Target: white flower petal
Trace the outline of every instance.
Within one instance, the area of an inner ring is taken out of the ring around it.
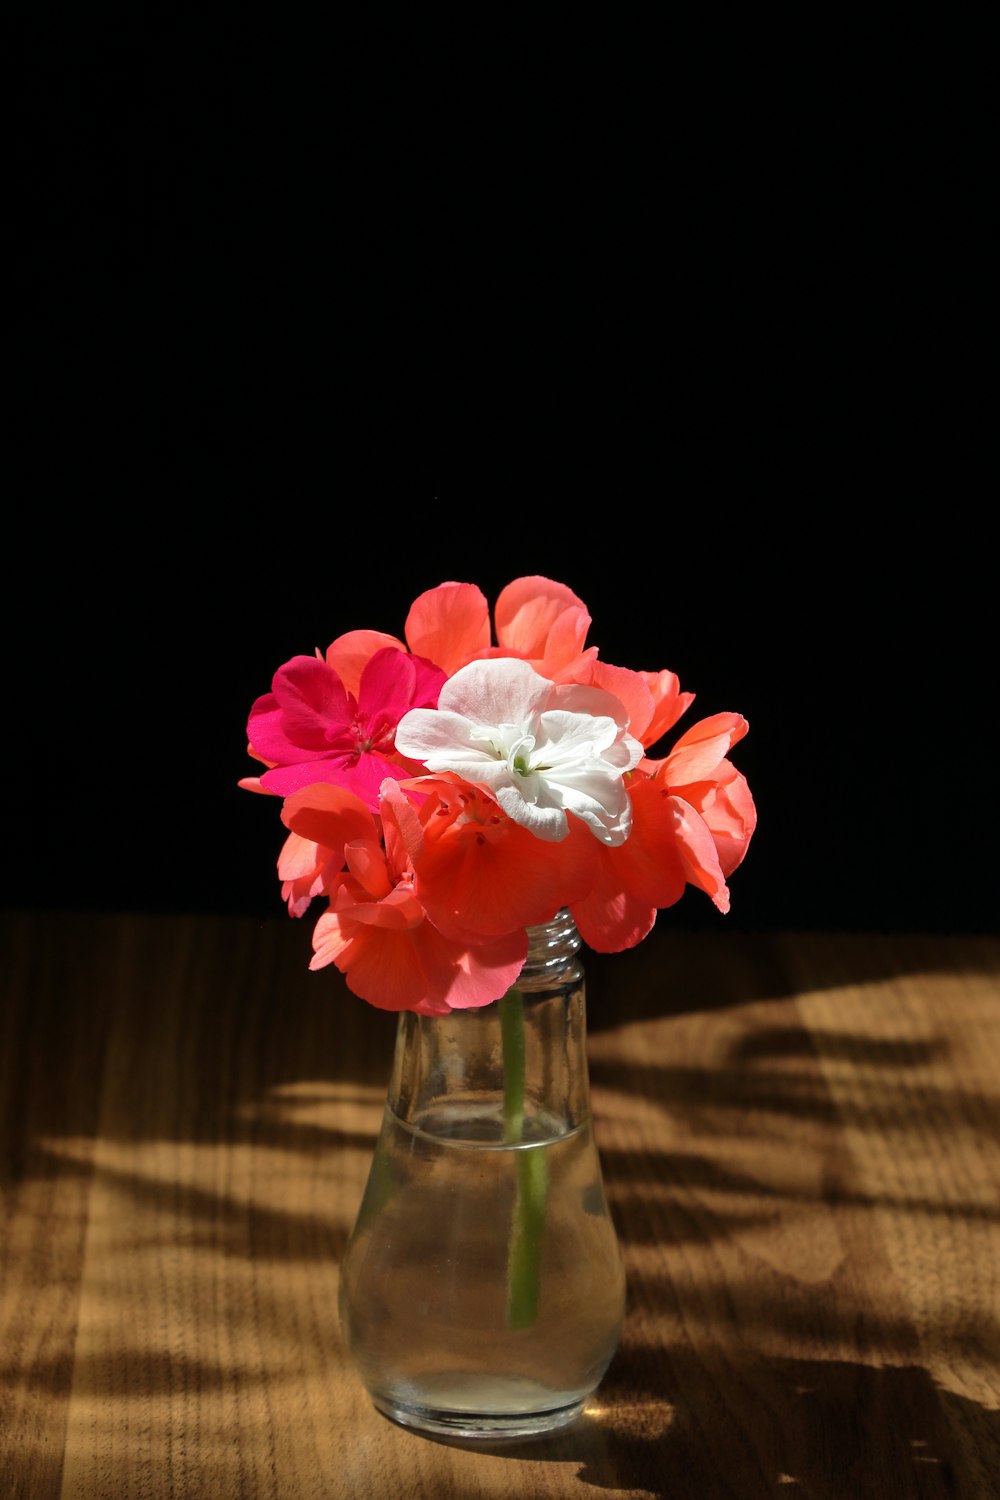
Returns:
[[[468,663],[444,683],[439,698],[439,711],[452,711],[484,726],[525,723],[543,707],[554,685],[538,674],[528,663],[512,658],[492,658]]]
[[[537,743],[538,755],[549,763],[552,758],[562,761],[579,758],[582,753],[590,758],[612,746],[620,732],[620,728],[613,719],[606,717],[593,718],[552,709],[539,715],[540,734]]]
[[[609,795],[608,784],[599,778],[582,775],[578,782],[571,783],[567,778],[561,781],[562,805],[581,819],[602,842],[615,846],[624,842],[631,830],[631,803],[624,788],[620,788],[620,796]]]
[[[612,780],[599,770],[591,767],[582,767],[562,774],[557,783],[563,798],[561,805],[570,806],[579,799],[593,804],[595,810],[599,809],[612,815],[617,815],[629,798],[621,780]]]
[[[569,830],[566,814],[560,809],[525,800],[520,791],[511,786],[497,791],[497,801],[512,820],[526,828],[536,836],[548,842],[558,842],[567,837]]]
[[[519,659],[491,658],[466,665],[442,686],[438,709],[413,709],[399,721],[395,747],[404,755],[423,762],[429,772],[449,771],[490,788],[509,817],[543,840],[557,841],[568,836],[568,812],[580,818],[600,842],[613,846],[623,843],[631,829],[631,805],[622,776],[642,759],[643,746],[628,733],[621,703],[609,693],[576,685],[556,687]]]
[[[395,737],[395,748],[400,753],[414,759],[425,760],[436,751],[451,752],[460,746],[465,752],[474,748],[473,735],[476,726],[457,713],[431,709],[410,709],[398,722]]]
[[[605,752],[604,758],[622,772],[634,769],[645,755],[645,749],[641,743],[627,733]]]
[[[611,820],[587,817],[582,817],[592,834],[608,847],[618,847],[624,843],[630,835],[632,822],[631,802],[627,800],[620,816]]]
[[[487,787],[496,795],[501,788],[513,786],[516,780],[505,760],[490,759],[462,761],[458,758],[446,764],[435,768],[453,771],[464,779]]]

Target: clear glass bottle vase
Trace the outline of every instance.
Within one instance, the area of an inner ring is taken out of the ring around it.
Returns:
[[[626,1287],[619,1243],[608,1209],[591,1120],[586,1046],[585,985],[577,932],[567,911],[552,921],[529,931],[529,953],[516,989],[490,1006],[432,1018],[401,1012],[386,1108],[362,1203],[341,1264],[340,1319],[348,1349],[376,1407],[397,1422],[426,1431],[476,1437],[529,1435],[574,1421],[603,1377],[620,1339]]]

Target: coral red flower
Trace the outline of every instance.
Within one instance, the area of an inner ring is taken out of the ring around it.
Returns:
[[[317,783],[290,796],[283,805],[281,818],[290,831],[278,859],[278,873],[282,883],[282,895],[292,916],[302,916],[314,898],[330,891],[335,875],[345,868],[345,844],[370,837],[375,826],[371,812],[351,791],[329,784]]]
[[[597,656],[597,649],[584,647],[591,620],[584,604],[570,588],[545,577],[535,576],[516,579],[498,595],[494,612],[496,645],[492,645],[488,602],[476,585],[447,582],[423,593],[412,605],[406,623],[406,638],[411,650],[442,666],[450,676],[470,661],[490,656],[512,657],[528,661],[540,675],[554,682],[589,681],[589,668]]]
[[[592,881],[598,845],[583,823],[570,816],[568,837],[558,843],[542,840],[510,818],[486,788],[472,785],[455,775],[447,774],[384,787],[383,805],[391,802],[414,871],[416,895],[438,930],[457,941],[478,942],[549,920],[571,899],[584,894]],[[402,805],[405,797],[412,803],[408,810]]]
[[[636,946],[652,928],[658,910],[677,903],[689,883],[705,891],[721,912],[728,912],[730,899],[725,877],[741,862],[756,825],[756,812],[745,780],[726,758],[727,751],[746,734],[749,725],[740,715],[724,712],[694,724],[662,762],[647,762],[650,771],[639,770],[628,785],[632,806],[632,834],[622,847],[599,849],[595,878],[588,895],[569,905],[582,939],[597,951],[613,952]]]
[[[746,735],[749,726],[741,715],[723,713],[698,722],[678,740],[673,750],[662,762],[646,762],[654,768],[654,781],[681,798],[699,814],[711,833],[721,874],[727,879],[742,862],[756,828],[757,818],[756,808],[746,779],[727,758],[729,749]],[[721,910],[728,910],[728,892]],[[702,885],[714,899],[713,890]]]
[[[445,583],[423,593],[412,605],[406,621],[406,637],[410,650],[440,665],[450,677],[473,660],[494,657],[509,657],[526,661],[541,675],[556,684],[573,682],[598,687],[619,697],[627,712],[629,732],[648,749],[670,729],[695,699],[693,694],[680,691],[678,677],[671,671],[635,671],[598,661],[598,648],[585,646],[592,619],[583,601],[568,586],[538,575],[516,579],[499,592],[494,612],[496,643],[492,645],[488,602],[477,586],[464,583]]]
[[[526,952],[526,931],[569,907],[584,943],[603,953],[635,947],[691,884],[708,895],[720,912],[729,911],[728,879],[742,861],[756,828],[757,812],[746,780],[728,757],[748,728],[739,714],[719,713],[694,724],[661,760],[651,753],[695,700],[671,671],[634,670],[602,661],[587,639],[592,620],[584,604],[568,586],[535,574],[516,579],[499,592],[492,619],[487,599],[472,583],[446,582],[418,596],[405,618],[404,640],[374,629],[353,630],[335,638],[324,655],[294,657],[275,674],[271,691],[254,703],[248,722],[249,751],[265,768],[239,785],[281,797],[288,834],[277,863],[283,897],[292,916],[301,917],[318,896],[329,900],[314,929],[312,969],[336,964],[353,992],[380,1008],[435,1014],[489,1004],[515,983]]]
[[[413,866],[399,824],[414,815],[401,796],[391,799],[392,781],[387,782],[387,798],[380,804],[381,828],[361,800],[345,789],[314,784],[286,799],[282,815],[287,827],[314,851],[303,860],[314,895],[325,889],[331,903],[314,928],[312,970],[333,963],[345,976],[349,990],[377,1007],[390,1010],[412,1009],[425,1014],[443,1014],[452,1009],[480,1007],[497,999],[516,981],[526,955],[527,937],[523,927],[472,943],[448,939],[430,921],[414,890]],[[296,844],[291,853],[296,860],[304,851]]]

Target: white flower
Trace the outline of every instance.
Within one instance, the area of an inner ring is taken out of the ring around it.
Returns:
[[[568,810],[580,818],[603,844],[620,845],[630,835],[631,805],[623,778],[645,754],[642,745],[627,733],[627,717],[621,701],[603,690],[577,685],[554,685],[521,659],[497,658],[471,662],[453,675],[442,688],[437,709],[413,708],[402,717],[396,730],[395,749],[403,755],[423,762],[430,773],[451,771],[490,790],[508,816],[540,838],[558,842],[569,833]]]

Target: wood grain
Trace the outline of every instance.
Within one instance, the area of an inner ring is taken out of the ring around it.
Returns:
[[[342,1350],[337,1319],[338,1260],[360,1199],[387,1083],[395,1021],[349,996],[336,974],[309,974],[305,925],[220,918],[12,913],[2,917],[3,999],[0,1009],[0,1496],[14,1500],[207,1500],[622,1496],[741,1500],[786,1494],[820,1500],[995,1499],[1000,1482],[1000,940],[982,937],[691,933],[662,924],[641,949],[609,959],[587,954],[591,1066],[598,1144],[629,1273],[629,1313],[621,1348],[587,1416],[570,1430],[532,1443],[473,1445],[416,1437],[376,1415]]]

